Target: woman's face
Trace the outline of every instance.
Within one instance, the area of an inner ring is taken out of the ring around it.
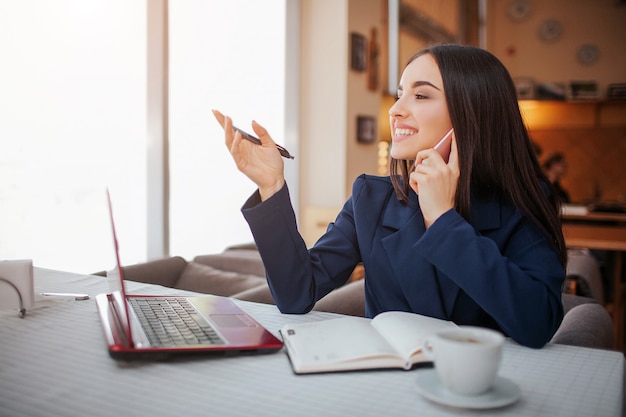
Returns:
[[[452,126],[449,115],[440,70],[433,57],[429,54],[425,54],[412,61],[404,70],[400,82],[397,95],[398,99],[389,111],[392,141],[391,156],[396,159],[407,160],[414,160],[417,152],[434,146],[448,131]]]

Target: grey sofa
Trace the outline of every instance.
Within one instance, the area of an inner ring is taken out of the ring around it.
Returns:
[[[269,304],[274,303],[265,278],[265,271],[260,255],[253,244],[244,244],[230,247],[220,253],[195,256],[190,262],[179,256],[174,256],[123,267],[125,280],[155,284],[179,289],[232,297],[238,299]],[[318,301],[313,310],[332,312],[356,316],[364,316],[363,286],[359,279],[363,271],[357,268],[347,284]],[[106,271],[98,271],[92,275],[106,276]]]
[[[197,256],[190,261],[178,256],[161,259],[124,267],[125,279],[204,293],[208,293],[268,304],[274,304],[265,277],[265,272],[261,258],[253,243],[231,247],[220,253]],[[552,339],[554,343],[606,349],[612,349],[614,340],[612,321],[606,309],[594,299],[563,293],[562,300],[566,314],[562,324]],[[347,284],[333,291],[315,304],[314,310],[332,312],[356,316],[364,316],[364,303],[362,271],[357,269]],[[102,271],[95,274],[105,276],[106,272]]]

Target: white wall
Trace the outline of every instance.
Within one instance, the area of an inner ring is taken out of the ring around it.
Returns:
[[[375,144],[370,145],[358,144],[356,140],[356,118],[358,114],[378,116],[381,93],[367,91],[366,74],[351,72],[349,68],[349,42],[351,30],[369,36],[371,27],[380,27],[381,0],[302,0],[301,7],[302,36],[301,43],[301,120],[300,133],[301,173],[300,182],[300,228],[308,245],[312,244],[326,228],[327,223],[332,221],[350,193],[351,185],[356,176],[364,172],[373,174],[377,172],[377,148]]]

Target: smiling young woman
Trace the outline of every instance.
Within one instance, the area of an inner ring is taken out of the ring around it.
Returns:
[[[350,198],[322,237],[308,249],[298,230],[280,155],[273,146],[259,146],[243,140],[233,128],[231,119],[216,111],[215,116],[224,129],[226,143],[238,168],[259,187],[242,208],[263,260],[274,301],[283,313],[307,313],[320,298],[347,282],[354,267],[361,262],[365,270],[365,315],[371,318],[384,311],[408,311],[470,325],[494,328],[526,346],[539,347],[548,342],[564,318],[561,297],[566,253],[558,217],[558,202],[537,162],[518,107],[514,83],[503,65],[489,52],[469,46],[439,45],[420,51],[408,63],[402,75],[396,101],[389,111],[392,134],[390,177],[362,175],[355,180]],[[453,128],[449,159],[445,160],[433,147],[449,130]],[[273,139],[261,125],[253,127],[264,145],[273,145]]]

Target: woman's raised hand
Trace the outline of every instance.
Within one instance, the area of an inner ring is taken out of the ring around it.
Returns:
[[[284,163],[275,143],[265,129],[255,121],[252,122],[252,129],[262,142],[260,146],[244,139],[240,132],[234,130],[231,118],[216,110],[212,110],[213,114],[224,130],[225,134],[225,143],[238,169],[257,185],[262,200],[266,200],[282,188],[285,182],[284,175]]]
[[[411,187],[418,195],[420,206],[424,219],[426,228],[430,227],[434,221],[447,211],[454,207],[459,174],[458,154],[456,141],[456,137],[453,136],[449,161],[446,163],[438,152],[432,148],[423,150],[417,153],[415,164],[415,170],[410,174],[409,181]]]

